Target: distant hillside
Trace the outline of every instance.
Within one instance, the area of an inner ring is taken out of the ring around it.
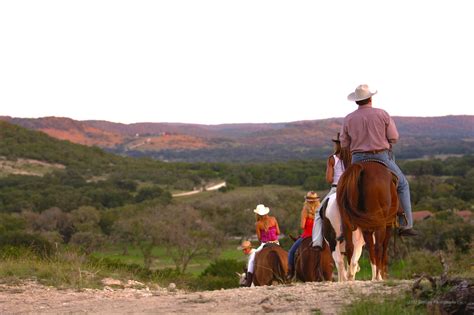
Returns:
[[[124,141],[123,137],[117,133],[110,132],[104,129],[96,128],[92,125],[84,122],[73,120],[69,118],[55,117],[45,117],[36,119],[14,118],[3,116],[0,119],[26,128],[44,132],[52,137],[63,140],[68,140],[75,143],[91,146],[108,147],[114,147]]]
[[[11,160],[20,158],[29,159],[50,163],[63,165],[67,167],[76,168],[86,171],[104,170],[115,164],[122,162],[123,158],[112,154],[107,153],[96,147],[89,147],[62,140],[55,139],[42,132],[34,131],[6,122],[0,120],[0,156],[4,157]]]
[[[269,161],[322,158],[330,154],[332,147],[331,139],[340,129],[342,118],[302,121],[285,123],[208,125],[173,123],[143,123],[125,124],[102,121],[75,121],[68,118],[49,117],[34,119],[26,119],[6,117],[0,118],[27,128],[43,131],[54,137],[82,144],[99,146],[115,153],[136,157],[147,156],[162,160],[177,161]],[[442,117],[394,117],[402,139],[395,147],[398,158],[418,158],[429,155],[474,153],[474,116],[446,116]]]

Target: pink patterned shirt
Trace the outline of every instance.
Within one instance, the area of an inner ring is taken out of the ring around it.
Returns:
[[[378,108],[373,108],[370,104],[359,106],[359,108],[345,117],[341,129],[341,134],[340,139],[342,147],[350,147],[351,153],[388,149],[391,147],[391,143],[394,143],[398,140],[399,136],[396,126],[393,120],[387,112]]]
[[[278,240],[277,231],[277,230],[276,226],[270,226],[267,231],[261,229],[260,232],[260,240],[263,244],[264,243],[271,241],[275,241]]]

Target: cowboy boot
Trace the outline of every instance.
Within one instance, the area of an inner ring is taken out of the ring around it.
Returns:
[[[244,286],[247,287],[251,287],[253,280],[253,273],[249,272],[247,272],[247,273]]]

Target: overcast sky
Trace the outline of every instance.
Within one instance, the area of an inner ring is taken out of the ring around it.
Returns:
[[[257,1],[196,0],[142,1],[72,1],[0,0],[0,115],[19,117],[65,116],[80,120],[100,119],[118,122],[179,122],[212,124],[254,122],[282,122],[345,116],[357,107],[345,98],[358,84],[366,83],[378,90],[373,106],[385,109],[393,116],[436,116],[465,114],[474,115],[473,93],[474,89],[474,1],[464,1]]]

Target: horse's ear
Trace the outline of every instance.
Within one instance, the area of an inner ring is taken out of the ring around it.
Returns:
[[[293,240],[294,243],[298,238],[294,237],[291,233],[287,236],[291,237],[289,238]]]

